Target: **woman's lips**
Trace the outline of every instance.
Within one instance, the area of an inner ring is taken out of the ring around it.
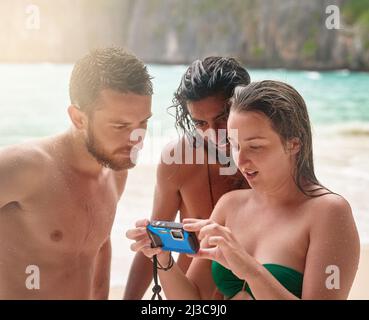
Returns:
[[[253,179],[257,176],[258,172],[259,171],[243,171],[246,176],[248,180],[252,180]]]

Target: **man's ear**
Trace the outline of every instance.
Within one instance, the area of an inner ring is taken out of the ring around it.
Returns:
[[[291,155],[297,154],[300,151],[301,147],[300,139],[296,138],[291,138],[287,143],[287,150],[290,154]]]
[[[81,130],[86,128],[87,124],[87,118],[86,114],[82,111],[76,106],[74,105],[70,105],[68,108],[68,113],[73,124],[77,129]]]

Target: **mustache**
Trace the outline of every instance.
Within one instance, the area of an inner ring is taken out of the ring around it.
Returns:
[[[114,151],[114,153],[127,153],[136,152],[142,149],[138,146],[132,146],[130,147],[126,147],[120,148]]]

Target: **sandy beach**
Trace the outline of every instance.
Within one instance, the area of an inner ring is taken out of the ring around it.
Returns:
[[[331,130],[323,130],[319,129],[314,131],[314,146],[316,173],[321,182],[332,190],[341,194],[350,202],[361,239],[361,253],[359,269],[350,294],[349,299],[369,299],[369,206],[365,196],[369,187],[369,135],[365,132],[357,133],[349,129]],[[155,164],[149,165],[139,165],[130,172],[125,192],[118,206],[117,214],[112,233],[113,253],[110,299],[121,299],[123,294],[123,288],[127,280],[129,270],[134,254],[129,250],[130,242],[125,236],[126,230],[132,226],[137,219],[149,217],[151,212],[152,199],[155,183]],[[150,299],[151,293],[150,288],[144,297]]]

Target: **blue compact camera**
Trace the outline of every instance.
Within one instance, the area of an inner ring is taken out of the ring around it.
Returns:
[[[147,227],[147,231],[150,238],[152,242],[152,247],[161,247],[165,251],[172,251],[181,253],[194,254],[199,250],[199,242],[194,232],[188,232],[183,229],[183,225],[180,223],[164,221],[152,221]]]

